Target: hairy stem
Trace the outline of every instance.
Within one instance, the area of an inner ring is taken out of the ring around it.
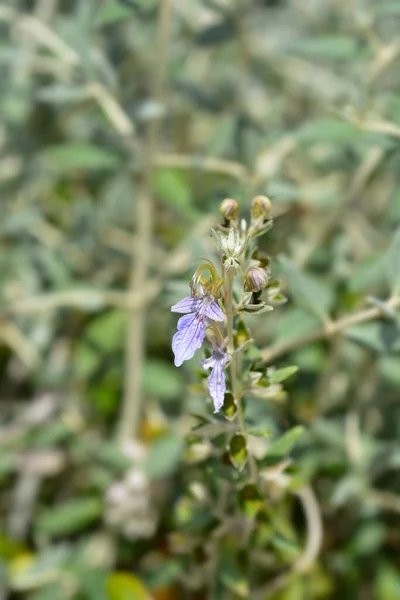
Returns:
[[[238,424],[240,433],[247,439],[248,437],[244,417],[241,399],[241,393],[238,382],[237,356],[235,352],[234,333],[234,322],[233,291],[234,271],[230,269],[226,273],[227,287],[227,323],[228,345],[228,350],[231,357],[230,366],[232,392],[237,410]],[[252,480],[256,480],[257,469],[254,457],[248,452],[249,467],[250,469],[250,476]]]

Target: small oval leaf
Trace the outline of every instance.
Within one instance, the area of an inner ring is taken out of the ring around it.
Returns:
[[[231,461],[236,468],[240,471],[243,469],[247,461],[247,452],[246,441],[244,437],[240,434],[236,434],[231,438],[229,446],[229,454]]]

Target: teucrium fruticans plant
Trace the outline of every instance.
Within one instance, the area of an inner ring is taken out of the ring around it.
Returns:
[[[246,418],[246,402],[251,396],[265,400],[284,396],[281,382],[295,371],[294,366],[277,371],[262,364],[261,355],[251,337],[246,316],[254,315],[273,310],[274,305],[285,301],[277,281],[271,278],[270,258],[260,251],[257,244],[261,235],[267,233],[272,226],[270,199],[258,195],[251,203],[250,220],[240,219],[238,203],[229,197],[222,202],[220,210],[224,220],[218,229],[211,232],[219,257],[213,262],[204,258],[190,281],[190,294],[172,307],[173,312],[183,313],[179,320],[172,344],[176,367],[191,358],[204,345],[206,358],[200,361],[201,368],[208,372],[207,384],[203,378],[204,389],[212,400],[215,417],[210,413],[209,418],[202,418],[192,431],[187,459],[202,466],[203,485],[191,483],[189,495],[178,504],[177,514],[179,523],[185,525],[191,520],[197,523],[199,507],[207,498],[223,510],[222,521],[229,515],[246,522],[246,535],[258,535],[260,528],[255,526],[255,518],[266,519],[263,485],[272,472],[265,478],[265,470],[274,464],[273,474],[276,480],[287,485],[289,478],[282,473],[288,464],[287,454],[300,433],[297,427],[271,446],[272,456],[268,456],[268,446],[263,439],[263,453],[255,452],[254,443],[255,436],[266,437],[265,427],[250,426],[251,419]],[[233,484],[235,493],[227,495],[228,483]]]
[[[269,258],[257,249],[257,239],[273,226],[270,216],[271,202],[266,196],[256,196],[251,203],[251,218],[249,223],[244,219],[239,220],[239,209],[237,201],[228,197],[221,203],[220,211],[225,220],[218,230],[212,230],[212,236],[220,256],[220,272],[212,261],[204,259],[195,272],[190,283],[190,294],[172,307],[172,312],[183,313],[177,324],[177,330],[172,342],[176,366],[193,357],[206,339],[211,346],[212,355],[199,363],[204,370],[210,370],[208,378],[208,389],[214,405],[214,413],[223,409],[227,418],[237,413],[238,433],[246,438],[246,431],[242,403],[244,395],[272,396],[281,391],[279,385],[268,382],[259,370],[239,372],[238,364],[253,344],[242,318],[243,313],[258,313],[273,310],[273,305],[286,299],[280,294],[278,282],[271,279]],[[255,462],[249,457],[251,477],[255,477]],[[229,401],[233,395],[233,404]]]

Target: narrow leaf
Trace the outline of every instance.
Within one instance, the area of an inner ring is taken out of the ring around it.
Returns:
[[[386,270],[389,283],[391,290],[394,295],[400,293],[400,229],[398,229],[387,252],[386,259]]]
[[[233,436],[230,442],[229,447],[229,453],[230,459],[236,468],[240,471],[243,469],[247,461],[247,453],[246,440],[242,435],[238,434]]]
[[[304,432],[304,426],[296,426],[290,430],[286,433],[269,447],[265,455],[264,454],[263,464],[274,464],[281,461],[286,458],[298,440]]]
[[[270,383],[272,384],[276,384],[281,382],[288,378],[299,370],[297,366],[287,366],[289,367],[282,368],[274,371],[270,373],[268,373],[268,378]]]
[[[332,295],[327,287],[318,280],[299,270],[291,260],[285,256],[281,255],[278,260],[280,270],[286,281],[288,287],[298,305],[302,307],[308,312],[315,315],[324,324],[329,318],[329,310],[332,304]]]

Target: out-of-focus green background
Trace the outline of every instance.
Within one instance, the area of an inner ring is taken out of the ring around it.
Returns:
[[[393,600],[400,598],[400,324],[392,310],[380,311],[380,304],[398,291],[400,243],[392,241],[400,221],[400,0],[166,0],[162,8],[156,0],[1,0],[0,11],[0,600],[110,600],[206,598],[202,567],[211,525],[185,528],[187,488],[196,497],[194,461],[184,456],[183,437],[190,431],[190,413],[210,414],[210,405],[196,393],[196,360],[178,370],[173,365],[170,343],[176,320],[168,308],[187,292],[194,258],[210,254],[209,228],[218,222],[218,205],[224,197],[237,197],[244,215],[254,194],[270,196],[276,224],[261,245],[271,256],[286,255],[280,275],[290,302],[254,321],[254,336],[261,349],[273,348],[273,362],[279,366],[297,364],[300,371],[287,382],[288,400],[264,408],[273,437],[300,423],[306,430],[294,458],[302,482],[312,486],[323,522],[323,541],[318,557],[304,575],[289,572],[305,545],[304,517],[296,499],[277,484],[270,487],[272,529],[263,530],[265,583],[288,571],[287,579],[267,596],[282,600],[340,599]],[[330,319],[335,321],[372,309],[375,317],[303,344]],[[232,583],[232,573],[221,598],[255,597]]]

